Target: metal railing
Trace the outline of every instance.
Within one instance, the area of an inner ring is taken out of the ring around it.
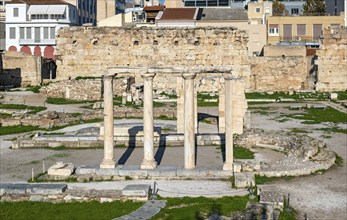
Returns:
[[[22,45],[54,45],[56,44],[56,40],[54,39],[42,39],[38,40],[32,39],[19,39],[19,44]]]

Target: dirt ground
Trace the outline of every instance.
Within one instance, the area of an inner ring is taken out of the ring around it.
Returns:
[[[329,220],[342,219],[347,219],[347,162],[347,138],[346,134],[338,133],[328,133],[315,129],[329,126],[333,126],[329,123],[313,124],[301,124],[299,120],[292,119],[282,122],[278,122],[279,110],[285,112],[288,106],[287,104],[274,104],[266,106],[273,108],[266,114],[260,112],[252,108],[251,121],[251,127],[269,130],[290,130],[294,128],[302,129],[308,132],[310,136],[324,140],[329,148],[333,150],[344,159],[343,166],[337,166],[333,167],[324,173],[301,177],[286,181],[281,180],[270,184],[279,189],[286,195],[290,192],[290,203],[293,208],[297,210],[299,219],[304,219],[305,212],[309,219],[324,219]],[[30,179],[32,167],[36,173],[42,172],[42,164],[44,160],[46,169],[55,162],[61,160],[74,163],[76,166],[83,165],[97,166],[101,162],[103,155],[103,149],[73,150],[24,149],[16,150],[9,149],[11,144],[11,140],[20,135],[9,135],[5,136],[0,136],[0,182],[6,182],[13,181],[20,182]],[[222,159],[220,151],[215,145],[210,147],[199,147],[197,165],[200,166],[213,166],[222,168]],[[156,159],[160,159],[161,165],[174,165],[181,166],[183,163],[183,147],[179,147],[171,148],[166,148],[162,157],[158,154]],[[280,158],[280,154],[276,152],[267,150],[255,149],[257,159],[266,162],[271,163]],[[143,155],[142,149],[135,148],[125,163],[130,165],[140,165]],[[53,110],[75,112],[77,108],[74,104],[71,108],[68,106],[63,107],[51,105],[48,109]],[[25,103],[28,105],[37,103],[43,100],[39,95],[40,101],[37,100],[29,94],[25,93]],[[121,160],[127,149],[122,148],[115,150],[116,159]],[[198,111],[213,114],[217,111],[212,108],[202,108]],[[216,129],[213,125],[205,125],[201,124],[204,132]],[[346,129],[347,124],[339,124],[339,126]]]

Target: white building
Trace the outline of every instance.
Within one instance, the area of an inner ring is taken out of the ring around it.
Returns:
[[[54,53],[56,42],[55,38],[59,29],[64,27],[77,25],[78,19],[76,6],[70,4],[61,0],[14,0],[6,5],[6,50],[11,51],[20,51],[37,56],[41,56],[49,58],[54,58],[53,52]]]

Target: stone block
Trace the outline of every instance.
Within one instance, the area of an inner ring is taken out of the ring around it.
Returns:
[[[188,169],[181,168],[177,169],[177,176],[182,177],[188,177],[186,178],[195,177],[205,177],[207,173],[206,169],[200,168]]]
[[[282,210],[284,206],[284,196],[281,192],[277,191],[261,191],[259,195],[260,195],[260,201],[258,202],[272,205],[277,209]]]
[[[149,191],[151,186],[150,185],[142,184],[134,184],[132,185],[127,185],[127,186],[123,188],[122,193],[123,196],[138,197],[147,197],[149,195]]]
[[[119,174],[119,169],[117,168],[109,169],[105,169],[99,168],[95,170],[96,175],[107,176],[118,176]]]
[[[49,199],[47,197],[35,195],[31,195],[29,199],[29,201],[33,201],[38,202],[46,201]]]
[[[90,167],[83,165],[79,166],[75,171],[76,175],[87,175],[94,174],[96,173],[96,169],[98,168],[94,167]]]
[[[149,170],[147,172],[149,177],[175,177],[177,174],[177,167],[175,166],[159,166],[155,169]]]
[[[235,186],[239,188],[244,188],[248,187],[255,186],[255,178],[254,173],[250,172],[248,173],[235,173]]]
[[[123,176],[138,177],[147,177],[148,175],[148,171],[146,170],[141,170],[139,166],[121,166],[123,167],[119,167],[119,176]]]
[[[337,100],[338,98],[338,94],[336,93],[330,93],[329,96],[330,100]]]
[[[242,165],[241,162],[235,161],[234,160],[234,164],[233,162],[234,166],[233,169],[234,173],[240,173],[242,169]]]
[[[65,184],[31,184],[29,187],[31,188],[26,191],[29,192],[31,194],[40,194],[44,195],[51,194],[59,194],[65,192],[66,188],[67,190],[67,185]]]
[[[57,162],[47,170],[48,175],[52,176],[63,177],[68,177],[73,173],[74,169],[74,165],[71,163],[64,163],[63,161],[59,161]]]

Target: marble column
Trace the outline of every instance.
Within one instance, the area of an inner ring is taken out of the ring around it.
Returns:
[[[141,75],[144,80],[144,93],[143,114],[144,126],[143,130],[144,134],[144,156],[143,161],[141,165],[141,169],[154,169],[157,165],[157,164],[154,158],[154,133],[153,110],[153,79],[155,75],[155,73],[146,73]]]
[[[196,73],[185,73],[181,75],[184,79],[184,165],[185,169],[193,169],[195,166],[195,126],[194,103],[194,78],[196,77]]]
[[[113,107],[113,79],[115,75],[107,75],[103,77],[104,91],[104,144],[104,157],[102,162],[100,166],[100,168],[114,168],[116,167],[116,163],[114,157],[114,128]]]
[[[223,166],[223,170],[233,170],[233,128],[232,123],[233,119],[232,112],[233,104],[232,100],[233,96],[232,91],[232,79],[231,74],[229,74],[224,77],[225,79],[225,85],[224,90],[225,88],[225,122],[225,162]]]

